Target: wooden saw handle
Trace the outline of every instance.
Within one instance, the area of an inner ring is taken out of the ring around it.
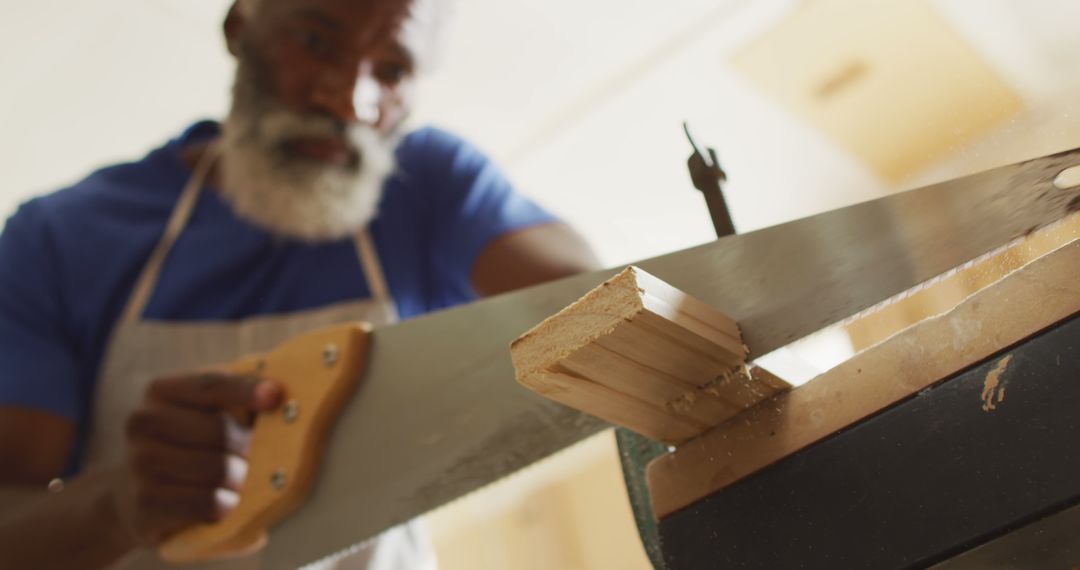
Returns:
[[[197,525],[179,532],[160,545],[159,556],[169,563],[188,563],[236,557],[252,553],[266,544],[266,529],[289,514],[303,503],[314,479],[326,436],[357,382],[366,358],[370,328],[367,323],[352,323],[309,333],[286,342],[267,354],[249,356],[223,367],[232,373],[257,375],[279,381],[283,387],[282,403],[277,410],[257,415],[248,458],[248,471],[237,507],[217,523]]]

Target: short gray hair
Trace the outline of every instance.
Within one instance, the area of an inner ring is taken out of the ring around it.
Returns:
[[[418,71],[423,72],[432,70],[438,67],[442,60],[443,53],[446,48],[450,23],[454,14],[455,0],[409,0],[410,14],[402,24],[401,37],[404,46],[412,52]],[[237,0],[236,4],[241,14],[250,18],[265,0]]]

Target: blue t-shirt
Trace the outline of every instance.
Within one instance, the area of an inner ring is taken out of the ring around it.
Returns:
[[[137,162],[104,168],[71,187],[24,203],[5,225],[0,244],[0,405],[48,411],[85,425],[107,338],[191,173],[179,156],[183,144],[217,135],[218,125],[203,121]],[[509,231],[554,220],[549,214],[515,192],[503,174],[478,150],[448,132],[427,128],[408,134],[396,150],[398,168],[388,181],[371,233],[400,315],[404,318],[475,299],[469,278],[476,257],[492,240]],[[287,313],[370,296],[352,239],[316,244],[278,238],[237,218],[216,191],[203,192],[190,220],[171,252],[143,316],[161,320],[228,320],[260,315]]]

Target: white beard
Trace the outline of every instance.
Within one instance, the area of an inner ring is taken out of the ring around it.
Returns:
[[[280,142],[296,136],[322,136],[333,134],[333,125],[317,119],[310,119],[282,110],[269,110],[256,116],[233,109],[223,126],[220,192],[238,216],[279,235],[313,242],[340,239],[357,233],[375,217],[385,178],[394,170],[393,141],[382,137],[371,128],[357,126],[349,128],[345,136],[360,155],[359,167],[343,167],[287,156],[280,150]]]

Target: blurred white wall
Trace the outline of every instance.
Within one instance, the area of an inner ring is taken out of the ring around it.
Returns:
[[[750,85],[727,63],[733,52],[801,5],[789,0],[674,0],[660,5],[648,0],[553,0],[541,3],[503,0],[460,0],[445,64],[425,81],[416,121],[437,123],[465,135],[500,160],[523,190],[577,225],[592,240],[607,263],[622,263],[707,241],[713,236],[701,199],[690,187],[684,164],[688,151],[679,122],[689,118],[702,140],[716,147],[730,176],[729,202],[740,231],[757,228],[877,196],[895,189],[1011,160],[1008,150],[957,157],[899,184],[887,184],[845,151]],[[78,179],[95,166],[139,155],[199,117],[219,117],[226,107],[232,65],[223,47],[218,27],[229,0],[102,0],[92,3],[8,1],[0,29],[0,72],[6,80],[0,95],[0,157],[4,181],[0,189],[0,216],[5,216],[22,200]],[[1060,107],[1048,103],[1076,93],[1080,7],[1066,0],[1041,2],[1037,11],[1018,1],[940,0],[931,4],[977,47],[1045,121],[1060,120]],[[1025,132],[1022,119],[1014,129],[1043,139],[1026,146],[1041,152],[1068,144],[1068,128],[1054,138],[1043,128]]]
[[[88,3],[53,0],[18,2],[7,0],[0,24],[0,72],[5,79],[0,94],[0,158],[3,175],[0,209],[5,215],[22,199],[78,180],[94,167],[137,156],[164,141],[197,117],[218,116],[225,109],[230,69],[217,26],[227,4],[219,0],[196,1],[172,0],[114,0]]]

